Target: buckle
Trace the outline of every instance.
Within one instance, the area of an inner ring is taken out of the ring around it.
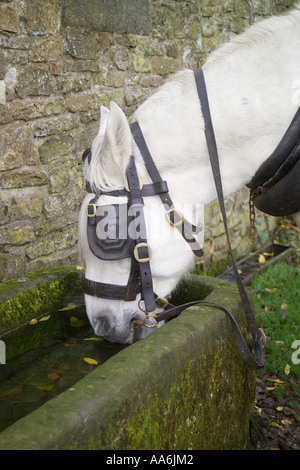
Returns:
[[[149,262],[152,256],[152,252],[151,247],[147,244],[149,243],[140,242],[142,243],[138,243],[134,248],[134,258],[140,263],[144,263]],[[141,248],[145,248],[143,247],[147,247],[148,251],[148,257],[144,258],[140,258],[138,250]]]
[[[91,218],[96,216],[96,209],[97,209],[95,204],[91,203],[89,204],[87,204],[86,209],[85,208],[87,217]],[[89,210],[90,207],[93,208],[93,212],[91,213]]]
[[[158,296],[157,298],[156,296],[155,302],[157,307],[160,308],[166,308],[166,307],[169,303],[169,302],[166,298]]]
[[[179,210],[175,208],[171,208],[170,210],[166,211],[165,215],[166,219],[170,224],[172,226],[178,226],[182,225],[184,221],[184,217],[183,215]],[[170,215],[173,211],[174,215],[176,213],[179,218],[180,219],[176,222],[173,222],[170,217]]]

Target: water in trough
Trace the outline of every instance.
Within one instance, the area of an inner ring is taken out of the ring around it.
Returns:
[[[60,393],[68,389],[72,390],[72,385],[115,354],[127,346],[110,343],[100,338],[95,338],[87,318],[82,298],[75,298],[66,309],[53,311],[41,317],[39,321],[28,324],[9,334],[2,336],[1,340],[5,342],[6,350],[6,364],[0,364],[0,432],[10,425],[31,412]]]

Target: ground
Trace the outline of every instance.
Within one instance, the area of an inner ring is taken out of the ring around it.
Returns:
[[[266,388],[272,388],[272,386],[278,378],[266,373],[257,379],[256,398],[256,410],[252,417],[250,431],[251,438],[254,448],[260,450],[300,450],[300,429],[299,422],[296,417],[300,415],[300,399],[298,393],[289,393],[288,398],[277,399],[272,393],[266,393]],[[300,382],[300,377],[296,381]]]

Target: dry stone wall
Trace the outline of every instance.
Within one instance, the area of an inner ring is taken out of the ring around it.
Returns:
[[[266,16],[292,7],[294,1],[188,0],[138,0],[134,1],[102,0],[89,0],[85,2],[78,0],[0,0],[0,274],[0,279],[21,278],[30,271],[55,266],[77,263],[77,215],[84,192],[81,169],[81,156],[84,149],[89,146],[97,131],[100,105],[108,105],[111,100],[117,102],[128,115],[174,72],[185,67],[193,68],[201,66],[208,54],[216,47],[242,31],[250,24]],[[239,255],[250,247],[247,238],[248,209],[244,210],[247,192],[243,191],[227,201],[234,243]],[[214,254],[216,258],[224,256],[225,239],[217,207],[211,204],[206,211],[206,240],[214,239]],[[263,218],[268,233],[273,223]]]

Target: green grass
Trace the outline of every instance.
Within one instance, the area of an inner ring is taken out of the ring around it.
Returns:
[[[266,365],[265,371],[283,379],[300,397],[300,388],[298,379],[300,376],[300,270],[296,263],[292,264],[288,264],[284,262],[280,262],[269,266],[265,272],[254,278],[249,287],[253,295],[254,304],[258,326],[263,329],[267,338],[267,342],[265,347]],[[278,393],[280,389],[284,394],[284,388],[278,387]]]

